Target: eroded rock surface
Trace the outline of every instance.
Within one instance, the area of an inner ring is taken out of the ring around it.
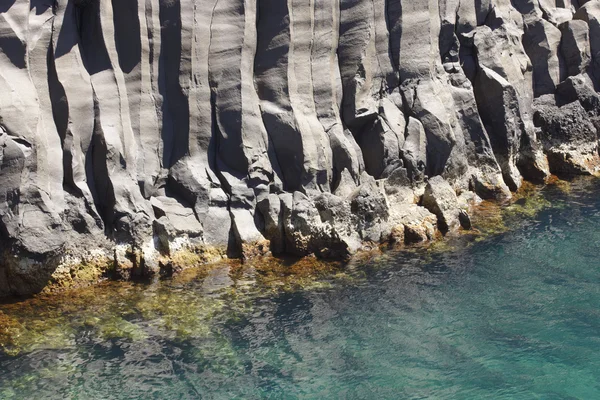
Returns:
[[[383,241],[410,242],[432,239],[439,227],[445,232],[471,223],[457,205],[456,193],[473,193],[482,198],[507,199],[526,179],[541,182],[552,174],[597,174],[600,99],[600,1],[406,0],[7,0],[0,2],[0,290],[0,295],[35,293],[59,275],[75,276],[68,265],[104,258],[126,266],[120,270],[160,272],[181,249],[193,249],[194,259],[209,259],[220,256],[250,257],[267,252],[342,258],[365,246]]]

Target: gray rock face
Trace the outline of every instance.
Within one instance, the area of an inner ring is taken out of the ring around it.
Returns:
[[[473,191],[482,198],[506,198],[526,180],[543,181],[550,174],[597,173],[600,104],[600,0],[460,0],[53,0],[7,0],[0,2],[0,247],[0,295],[40,291],[58,268],[67,268],[64,253],[81,257],[96,251],[120,261],[126,247],[155,271],[158,259],[184,247],[222,248],[231,256],[251,257],[254,247],[269,247],[275,253],[345,257],[368,243],[391,240],[405,242],[427,240],[434,236],[437,225],[448,231],[469,220],[454,207],[443,206],[454,192]]]
[[[562,32],[560,50],[565,63],[566,72],[568,76],[575,76],[584,73],[586,73],[591,62],[591,54],[589,32],[589,26],[585,21],[579,20],[572,20],[559,25]]]
[[[596,87],[596,91],[600,89],[600,2],[596,0],[584,2],[581,6],[574,15],[574,19],[583,21],[587,23],[589,28],[590,47],[592,56],[592,64],[588,72],[592,75]]]
[[[455,230],[461,225],[460,216],[462,211],[459,206],[458,198],[452,187],[440,176],[435,176],[428,181],[422,200],[422,205],[438,217],[438,224],[442,232],[446,232]]]
[[[593,174],[600,170],[600,158],[598,154],[598,131],[588,113],[578,100],[559,107],[553,104],[553,98],[548,99],[544,97],[537,99],[535,118],[536,122],[541,128],[541,138],[553,172],[557,174]]]

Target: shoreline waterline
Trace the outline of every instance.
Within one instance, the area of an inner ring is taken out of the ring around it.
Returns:
[[[341,265],[369,257],[369,254],[401,249],[408,249],[443,245],[449,240],[455,240],[457,236],[479,236],[480,240],[490,234],[502,232],[509,228],[502,223],[502,214],[512,207],[519,213],[531,214],[545,205],[535,203],[543,189],[552,186],[566,191],[575,182],[585,182],[597,179],[593,176],[584,176],[574,177],[568,181],[553,176],[544,184],[535,184],[525,181],[518,191],[509,199],[501,200],[482,200],[478,203],[468,203],[468,210],[475,222],[471,230],[458,229],[443,236],[438,229],[433,237],[422,242],[404,243],[395,243],[392,236],[388,240],[381,243],[363,243],[363,248],[354,253],[342,258],[317,257],[313,254],[306,256],[296,256],[287,254],[273,255],[264,249],[265,244],[259,243],[249,252],[255,255],[247,260],[242,257],[228,258],[226,249],[213,248],[204,246],[187,246],[182,244],[169,255],[159,256],[160,273],[144,274],[144,261],[140,250],[126,245],[121,245],[109,251],[99,249],[83,256],[75,257],[68,252],[59,257],[63,260],[48,278],[42,290],[30,295],[16,295],[0,297],[0,303],[19,301],[40,295],[50,295],[82,289],[109,281],[117,281],[150,282],[171,277],[188,269],[208,269],[221,265],[229,265],[236,268],[242,265],[265,264],[272,265],[276,269],[302,260],[305,265],[310,264],[313,259],[316,266],[326,263]],[[18,257],[5,255],[4,259]]]
[[[511,399],[550,396],[594,397],[599,389],[593,385],[600,319],[596,306],[600,273],[594,261],[600,241],[595,225],[600,222],[600,204],[595,197],[598,182],[579,179],[568,186],[550,186],[502,208],[502,219],[480,227],[481,233],[455,235],[422,247],[367,252],[344,266],[304,259],[277,267],[267,264],[224,265],[183,271],[174,277],[154,282],[105,282],[96,286],[0,305],[0,397],[10,399],[35,395],[50,398],[194,398],[199,396],[237,398],[326,398],[344,395],[354,398],[474,397]],[[497,216],[492,205],[483,205],[486,212]]]
[[[10,329],[15,329],[15,321],[10,321],[10,314],[24,314],[22,308],[29,307],[33,310],[46,307],[60,309],[59,303],[71,303],[84,305],[98,298],[106,299],[112,293],[126,293],[131,290],[143,290],[154,287],[169,287],[193,281],[211,280],[216,275],[227,281],[229,286],[235,286],[239,283],[252,294],[247,299],[281,292],[332,286],[332,282],[359,279],[364,268],[405,253],[409,258],[413,253],[425,258],[429,254],[460,250],[479,242],[518,228],[519,224],[528,219],[534,218],[537,213],[548,207],[560,207],[560,204],[551,204],[544,197],[544,189],[558,190],[567,193],[574,187],[594,184],[593,178],[580,178],[572,181],[555,180],[549,185],[526,184],[508,202],[485,201],[473,207],[473,229],[453,232],[446,236],[439,236],[431,241],[400,246],[389,243],[374,245],[371,250],[363,250],[353,255],[349,260],[341,261],[319,259],[313,256],[303,257],[288,257],[263,256],[254,258],[246,262],[235,259],[184,267],[171,276],[122,280],[106,277],[95,283],[79,287],[52,290],[28,296],[13,296],[0,299],[0,326],[5,325],[14,328],[4,329],[4,340],[11,336]],[[19,354],[20,350],[8,350],[0,337],[0,346],[7,353]],[[59,313],[64,314],[70,312],[69,308]],[[49,315],[47,319],[52,320],[54,315]],[[13,335],[19,336],[16,330]],[[30,316],[37,313],[32,311]]]

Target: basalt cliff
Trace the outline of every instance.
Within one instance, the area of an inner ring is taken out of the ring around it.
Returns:
[[[344,257],[366,245],[383,242],[418,242],[469,225],[468,204],[479,199],[508,199],[525,181],[543,182],[551,175],[595,174],[599,167],[600,91],[600,0],[0,0],[0,295],[34,293],[52,282],[100,277],[104,268],[115,268],[118,274],[151,275],[173,269],[178,252],[186,251],[205,262],[225,256],[245,258],[264,253]]]

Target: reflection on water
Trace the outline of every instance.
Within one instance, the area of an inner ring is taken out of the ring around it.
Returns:
[[[506,209],[505,218],[486,230],[502,232],[494,236],[465,236],[423,249],[370,254],[343,268],[306,260],[288,265],[221,266],[205,270],[188,271],[174,279],[151,284],[111,283],[66,295],[0,305],[0,343],[4,351],[0,358],[0,399],[118,399],[343,398],[354,399],[443,398],[544,399],[600,398],[600,229],[599,184],[583,181],[568,192],[555,186]]]

